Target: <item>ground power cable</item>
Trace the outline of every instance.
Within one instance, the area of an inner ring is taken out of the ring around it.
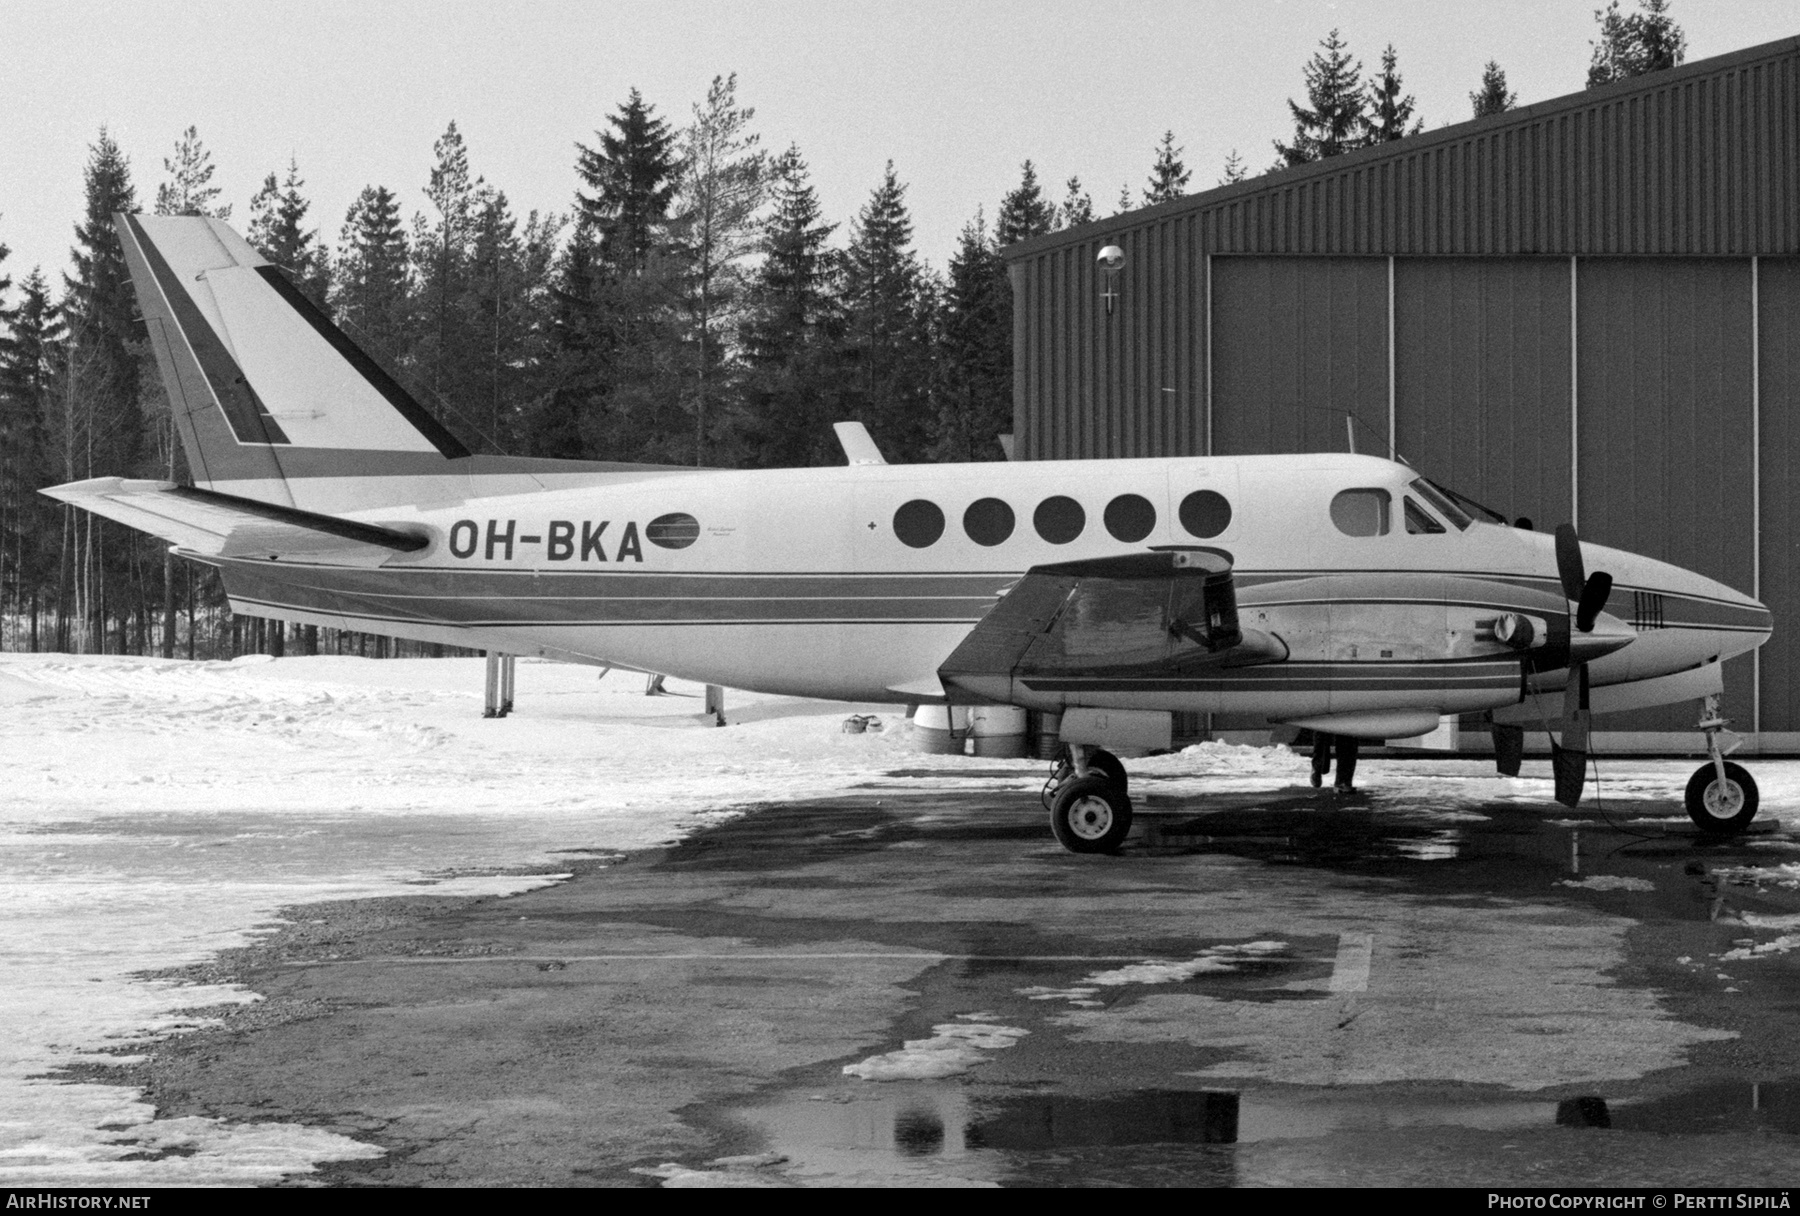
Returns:
[[[1662,835],[1655,835],[1634,830],[1615,820],[1608,811],[1604,799],[1602,782],[1597,755],[1590,750],[1588,760],[1593,772],[1595,785],[1594,805],[1602,821],[1610,830],[1631,838],[1624,844],[1609,852],[1607,856],[1639,843],[1667,839]],[[1553,759],[1558,746],[1542,705],[1542,690],[1537,687],[1535,681],[1527,680],[1527,688],[1537,708],[1546,738],[1551,747]]]

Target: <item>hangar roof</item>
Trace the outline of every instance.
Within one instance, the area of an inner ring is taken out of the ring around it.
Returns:
[[[1775,255],[1800,253],[1800,37],[1789,38],[1424,133],[1024,241],[1003,250],[1012,261],[1077,244],[1116,239],[1133,230],[1178,226],[1207,253],[1363,255]]]

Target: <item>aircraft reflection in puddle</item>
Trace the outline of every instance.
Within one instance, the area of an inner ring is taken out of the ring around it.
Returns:
[[[1800,1082],[1724,1083],[1649,1098],[1527,1097],[1474,1087],[1447,1086],[1427,1094],[1290,1088],[1239,1093],[1201,1090],[1144,1089],[1096,1096],[972,1093],[961,1085],[893,1084],[876,1094],[813,1096],[743,1112],[790,1163],[785,1172],[794,1180],[916,1183],[1019,1182],[1021,1169],[1041,1183],[1056,1172],[1120,1169],[1180,1173],[1187,1185],[1231,1185],[1237,1175],[1233,1145],[1300,1140],[1399,1129],[1453,1128],[1494,1133],[1610,1128],[1608,1134],[1800,1133]],[[1153,1159],[1115,1154],[1139,1146],[1160,1146]],[[1084,1150],[1115,1149],[1102,1160]]]

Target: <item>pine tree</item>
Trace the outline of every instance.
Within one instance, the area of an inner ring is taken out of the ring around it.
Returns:
[[[325,307],[330,281],[329,257],[317,230],[305,228],[305,218],[311,205],[300,193],[305,181],[298,176],[297,162],[291,158],[285,178],[278,183],[276,173],[270,172],[250,203],[251,218],[247,234],[249,241],[261,254],[283,270],[294,284],[320,307]]]
[[[528,446],[532,455],[570,459],[586,458],[591,452],[582,424],[583,416],[603,397],[607,381],[601,360],[606,338],[600,307],[603,285],[596,227],[577,209],[571,236],[555,263],[549,295],[549,387],[528,422]]]
[[[41,270],[34,268],[20,285],[21,303],[8,312],[8,332],[0,342],[0,612],[10,610],[16,622],[22,615],[30,618],[30,644],[36,649],[40,594],[56,584],[60,509],[36,490],[63,477],[47,424],[59,414],[56,387],[60,367],[64,369],[62,320]],[[4,587],[9,579],[12,587],[10,606],[5,600]]]
[[[1285,167],[1305,164],[1347,152],[1361,145],[1364,122],[1364,97],[1361,85],[1361,64],[1352,59],[1337,29],[1332,30],[1303,70],[1309,106],[1304,107],[1290,100],[1289,107],[1296,127],[1292,143],[1274,143]]]
[[[731,328],[742,301],[740,263],[753,251],[759,236],[755,220],[766,193],[768,159],[749,127],[755,109],[736,104],[736,74],[713,78],[705,102],[694,107],[692,124],[682,133],[681,173],[674,224],[679,248],[687,263],[686,305],[697,349],[694,358],[694,464],[706,463],[709,443],[709,397],[724,386],[716,382],[723,363],[723,347],[717,340],[721,331]]]
[[[396,373],[406,366],[412,347],[413,307],[409,269],[409,244],[399,218],[398,199],[384,186],[366,186],[347,211],[337,253],[332,301],[338,319],[369,352]]]
[[[979,211],[974,221],[964,227],[949,266],[949,280],[943,297],[939,327],[941,352],[935,454],[939,459],[961,461],[1003,459],[995,436],[1011,430],[1011,347],[1012,299],[1004,263]]]
[[[137,210],[127,159],[103,127],[85,169],[86,213],[71,254],[75,272],[65,279],[65,314],[74,348],[71,358],[78,380],[70,387],[83,415],[82,459],[71,475],[132,474],[141,451],[140,363],[131,346],[136,339],[137,301],[112,216]]]
[[[1606,9],[1594,13],[1600,27],[1598,39],[1593,44],[1586,87],[1592,88],[1679,65],[1686,58],[1686,36],[1668,13],[1669,0],[1639,0],[1639,11],[1628,15],[1621,12],[1618,0],[1611,0]]]
[[[1246,180],[1248,175],[1242,158],[1234,147],[1229,153],[1224,164],[1223,174],[1219,181],[1219,186],[1233,184]]]
[[[1122,184],[1120,193],[1116,202],[1114,215],[1124,214],[1132,209],[1134,204],[1129,184]]]
[[[751,282],[741,340],[747,362],[744,443],[751,463],[761,467],[799,467],[834,463],[842,457],[828,425],[839,417],[841,386],[839,347],[843,337],[842,315],[837,302],[838,265],[827,244],[835,226],[822,222],[822,210],[797,147],[791,147],[771,165],[772,207],[761,231],[762,260]]]
[[[618,113],[607,118],[613,130],[600,132],[598,150],[578,144],[577,174],[591,193],[578,193],[577,203],[582,219],[591,225],[597,235],[599,261],[621,273],[641,273],[652,252],[661,245],[669,210],[678,186],[678,166],[675,154],[675,136],[634,87]]]
[[[882,182],[859,213],[845,257],[845,296],[848,318],[846,338],[855,415],[868,426],[891,460],[912,462],[925,456],[931,422],[930,369],[933,286],[911,247],[912,225],[901,185],[889,161]]]
[[[154,213],[161,215],[207,216],[220,219],[230,219],[231,206],[214,203],[221,190],[210,183],[215,170],[210,154],[197,135],[197,129],[190,125],[177,142],[174,157],[163,162],[170,179],[158,187]]]
[[[672,237],[669,213],[681,179],[675,136],[634,88],[601,134],[598,149],[578,145],[577,174],[585,188],[576,197],[578,245],[559,289],[557,368],[553,400],[537,431],[568,436],[576,425],[587,452],[600,458],[664,462],[693,461],[691,416],[683,399],[683,369],[692,366],[685,344],[686,258]]]
[[[471,175],[467,147],[453,120],[433,146],[434,163],[424,190],[436,213],[435,217],[415,216],[410,247],[415,288],[415,314],[420,324],[412,355],[420,378],[437,400],[454,406],[464,395],[465,382],[474,374],[470,365],[478,359],[481,346],[460,307],[465,292],[474,214],[487,196],[482,180]]]
[[[1180,158],[1184,149],[1176,147],[1172,130],[1167,130],[1158,145],[1151,175],[1143,195],[1144,205],[1149,206],[1183,197],[1191,174]]]
[[[1496,61],[1490,60],[1484,68],[1480,89],[1469,94],[1474,118],[1478,119],[1510,110],[1517,104],[1516,94],[1509,91],[1504,71]]]
[[[542,392],[549,356],[550,302],[549,285],[560,218],[530,213],[521,232],[503,191],[484,191],[473,214],[461,295],[455,305],[469,345],[461,364],[464,376],[457,386],[459,407],[501,451],[515,451],[524,446],[531,408]]]
[[[1072,227],[1093,222],[1095,218],[1093,200],[1082,188],[1078,177],[1070,176],[1065,187],[1065,198],[1058,211],[1057,227]]]
[[[1023,161],[1020,185],[1003,196],[994,226],[994,239],[1001,248],[1048,232],[1055,227],[1056,207],[1044,198],[1032,161]]]
[[[128,161],[103,127],[84,168],[86,208],[71,254],[75,272],[65,277],[64,315],[69,329],[52,425],[64,479],[165,472],[160,468],[140,468],[145,430],[139,396],[142,377],[136,299],[112,216],[137,210]],[[90,515],[65,508],[58,602],[77,628],[72,642],[83,653],[105,645],[107,618],[125,620],[121,606],[129,601],[116,589],[127,584],[129,550],[105,544],[106,530]]]
[[[1413,121],[1416,102],[1412,94],[1403,95],[1396,50],[1391,43],[1383,51],[1380,71],[1369,83],[1368,108],[1362,120],[1363,142],[1368,145],[1389,142],[1420,133],[1424,125],[1422,120]]]

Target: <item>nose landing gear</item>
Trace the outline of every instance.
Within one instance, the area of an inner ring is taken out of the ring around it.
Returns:
[[[1704,697],[1698,728],[1704,733],[1710,759],[1691,775],[1685,791],[1685,805],[1690,817],[1703,832],[1715,835],[1726,835],[1745,831],[1759,809],[1759,793],[1755,781],[1743,767],[1723,759],[1741,743],[1741,739],[1725,728],[1729,721],[1720,715],[1719,695],[1715,693]],[[1729,742],[1722,749],[1719,736],[1729,736]]]
[[[1108,751],[1080,744],[1070,744],[1058,754],[1044,793],[1051,813],[1052,830],[1063,847],[1078,853],[1102,853],[1114,851],[1122,844],[1132,825],[1132,809],[1128,791],[1128,780],[1122,763]]]

